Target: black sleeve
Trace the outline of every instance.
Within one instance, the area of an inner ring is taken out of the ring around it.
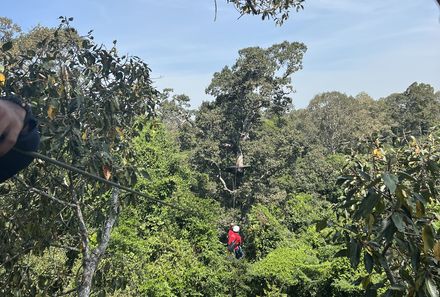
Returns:
[[[28,156],[23,155],[14,150],[10,150],[7,154],[0,158],[0,183],[11,177],[17,173],[17,172],[26,167],[32,162],[33,158]],[[35,151],[38,149],[40,138],[39,133],[37,127],[37,122],[33,116],[30,110],[28,112],[29,119],[28,123],[29,127],[29,130],[26,134],[20,135],[15,146],[13,147],[20,149],[24,151]]]

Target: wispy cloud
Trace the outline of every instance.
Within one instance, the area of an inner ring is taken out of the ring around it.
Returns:
[[[75,16],[74,26],[86,33],[90,28],[95,30],[95,41],[110,44],[112,40],[117,39],[120,52],[140,56],[151,66],[154,77],[162,77],[155,82],[159,88],[174,87],[177,92],[189,94],[195,106],[208,97],[203,93],[213,74],[224,66],[233,64],[237,57],[237,51],[241,48],[252,46],[266,47],[285,40],[305,42],[309,49],[304,59],[304,69],[294,75],[294,85],[298,92],[294,95],[297,107],[304,107],[315,94],[328,90],[339,90],[353,95],[363,90],[375,97],[386,96],[387,92],[402,91],[414,80],[432,83],[436,89],[440,89],[440,25],[439,21],[440,11],[434,0],[307,0],[304,11],[293,12],[290,19],[280,28],[269,21],[261,21],[259,17],[245,16],[237,20],[239,15],[232,5],[223,0],[217,0],[218,8],[217,21],[214,22],[214,1],[198,0],[128,0],[124,1],[110,0],[82,0],[70,1],[42,0],[37,2],[33,0],[3,2],[1,14],[11,18],[27,29],[37,24],[56,26],[58,15]]]

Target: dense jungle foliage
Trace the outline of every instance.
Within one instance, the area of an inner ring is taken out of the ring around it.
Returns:
[[[30,102],[39,121],[42,141],[39,153],[141,192],[142,196],[124,191],[38,159],[17,177],[0,186],[0,296],[202,296],[438,296],[440,285],[440,201],[439,196],[440,150],[440,92],[427,84],[415,82],[400,92],[375,100],[365,93],[352,96],[335,91],[316,95],[305,109],[294,109],[292,76],[301,69],[306,47],[303,43],[286,41],[267,48],[253,47],[240,50],[236,61],[215,73],[206,91],[216,99],[202,104],[197,110],[190,110],[187,96],[173,93],[171,89],[159,91],[154,88],[147,63],[138,58],[119,55],[116,42],[109,48],[95,43],[91,32],[83,36],[70,25],[72,19],[62,18],[59,28],[36,27],[26,33],[6,18],[0,18],[0,60],[6,80],[0,85],[1,94],[18,94]],[[230,222],[240,225],[245,258],[237,261],[226,249],[226,238]]]

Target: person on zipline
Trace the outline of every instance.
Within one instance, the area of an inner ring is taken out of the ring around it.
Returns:
[[[229,245],[229,240],[233,235],[234,237],[233,233],[234,235],[234,231],[232,230],[235,225],[236,225],[235,223],[231,223],[228,231],[228,243]]]
[[[29,106],[16,96],[10,95],[11,96],[0,97],[0,184],[14,175],[19,171],[26,167],[32,162],[33,158],[28,156],[23,155],[11,148],[16,148],[25,151],[37,151],[40,139],[37,127],[37,122],[32,113]]]
[[[233,227],[231,223],[231,227],[228,232],[228,249],[231,253],[233,252],[236,258],[239,259],[243,257],[244,255],[243,251],[241,247],[242,243],[242,239],[239,233],[240,229],[241,228],[237,225],[233,225]]]

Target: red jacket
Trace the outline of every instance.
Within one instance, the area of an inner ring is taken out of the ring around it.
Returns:
[[[229,242],[229,238],[230,238],[235,235],[232,234],[234,234],[233,230],[231,229],[233,228],[229,229],[228,234],[228,244],[231,244]]]
[[[235,242],[235,246],[234,250],[238,249],[242,242],[241,235],[240,237],[239,233],[236,233],[231,230],[229,230],[228,235],[228,245],[229,245],[233,242]]]

